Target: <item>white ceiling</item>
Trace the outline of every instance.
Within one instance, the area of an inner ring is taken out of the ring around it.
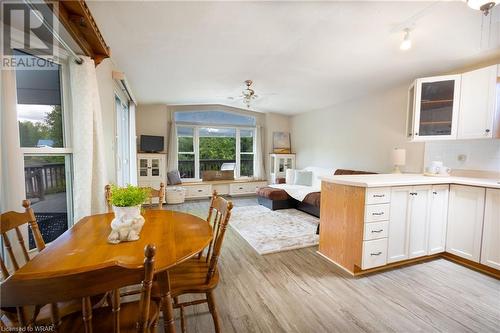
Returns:
[[[231,101],[226,97],[240,95],[245,78],[255,80],[254,88],[261,97],[252,105],[256,111],[292,114],[322,108],[381,89],[409,82],[415,77],[438,74],[451,71],[474,62],[500,56],[500,5],[493,13],[491,41],[480,46],[482,13],[470,9],[464,2],[215,2],[190,2],[88,1],[89,6],[112,52],[112,56],[118,67],[124,71],[139,103],[192,104],[221,104],[243,106],[240,101]],[[403,30],[407,25],[412,28],[413,49],[405,52],[399,49]],[[485,26],[490,25],[488,16]]]

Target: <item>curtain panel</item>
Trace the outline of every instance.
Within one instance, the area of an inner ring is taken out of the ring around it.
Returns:
[[[80,66],[74,61],[70,61],[69,69],[71,90],[72,114],[73,161],[74,179],[73,183],[74,217],[75,222],[86,216],[106,212],[106,207],[104,196],[104,189],[107,179],[104,155],[104,149],[102,119],[101,108],[94,62],[90,57],[83,57],[84,61]]]
[[[167,155],[167,170],[170,171],[174,171],[178,169],[178,157],[177,150],[178,152],[177,141],[177,129],[176,125],[174,121],[170,121],[169,135]]]
[[[262,126],[257,126],[256,129],[256,145],[255,143],[256,149],[254,163],[254,178],[259,179],[264,179],[265,177],[264,154],[264,149],[263,130]]]

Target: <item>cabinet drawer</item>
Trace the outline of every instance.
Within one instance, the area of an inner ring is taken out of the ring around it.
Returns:
[[[389,203],[390,201],[390,196],[391,192],[389,187],[386,187],[382,188],[367,188],[366,191],[365,204],[370,205],[370,204],[374,204]]]
[[[387,220],[389,219],[390,205],[391,204],[379,204],[377,205],[366,205],[365,208],[365,222],[371,222]]]
[[[186,197],[190,198],[193,197],[207,197],[211,196],[211,185],[194,185],[192,186],[185,186],[186,190]]]
[[[364,240],[371,240],[375,239],[386,238],[388,235],[388,221],[382,221],[384,222],[379,222],[365,223],[364,228]]]
[[[387,261],[387,238],[382,239],[372,240],[363,242],[362,267],[363,270],[371,268],[385,265]]]
[[[255,194],[256,190],[261,187],[267,185],[264,183],[251,182],[249,183],[240,183],[230,184],[230,195],[247,194]]]

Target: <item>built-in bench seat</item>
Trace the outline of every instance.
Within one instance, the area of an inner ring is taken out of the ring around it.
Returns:
[[[267,185],[267,181],[259,180],[240,179],[236,180],[220,180],[206,181],[184,182],[181,184],[171,186],[180,186],[186,189],[186,199],[198,199],[210,197],[213,191],[216,190],[219,195],[229,195],[233,196],[242,195],[255,195],[258,189]]]

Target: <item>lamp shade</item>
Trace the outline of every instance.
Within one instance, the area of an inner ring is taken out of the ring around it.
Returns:
[[[405,165],[406,161],[406,150],[402,148],[395,148],[392,152],[392,164],[396,166],[401,166]]]

